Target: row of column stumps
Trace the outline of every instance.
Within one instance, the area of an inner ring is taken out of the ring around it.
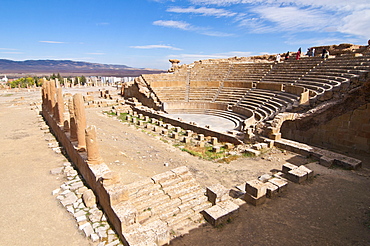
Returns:
[[[102,164],[104,162],[100,155],[96,137],[96,126],[92,125],[87,127],[84,100],[82,94],[78,93],[74,94],[72,98],[68,101],[69,121],[64,119],[64,101],[62,91],[62,89],[59,84],[55,80],[48,81],[44,79],[42,87],[42,102],[44,106],[43,108],[47,110],[50,115],[55,119],[59,126],[63,127],[64,132],[70,132],[70,142],[77,142],[77,150],[82,152],[87,151],[87,160],[88,164]]]

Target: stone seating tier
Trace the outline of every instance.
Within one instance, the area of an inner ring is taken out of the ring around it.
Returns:
[[[161,101],[190,101],[219,102],[231,105],[239,105],[250,108],[260,108],[264,107],[262,112],[258,112],[265,117],[271,115],[270,110],[274,110],[278,112],[291,109],[294,106],[298,105],[299,96],[290,94],[283,91],[277,91],[254,89],[254,85],[264,82],[273,82],[282,85],[284,91],[284,85],[296,85],[305,88],[309,90],[310,102],[318,99],[323,100],[323,98],[329,99],[335,91],[346,87],[351,79],[358,77],[362,71],[369,70],[370,59],[370,55],[366,54],[363,56],[345,55],[327,59],[323,59],[320,57],[303,58],[299,60],[293,59],[279,63],[240,63],[209,61],[195,62],[192,67],[186,69],[182,69],[170,75],[149,75],[145,75],[155,86],[154,80],[158,80],[158,83],[170,83],[175,78],[182,81],[174,81],[175,85],[182,83],[186,84],[181,92],[174,91],[169,93],[159,91],[158,96]],[[268,86],[259,86],[262,88],[268,88]],[[248,102],[242,102],[249,98]],[[156,93],[157,89],[152,89]]]

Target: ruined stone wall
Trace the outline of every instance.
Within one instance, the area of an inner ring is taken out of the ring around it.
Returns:
[[[123,97],[126,98],[135,98],[143,104],[156,110],[160,110],[160,103],[158,99],[154,93],[150,91],[150,90],[142,77],[137,77],[133,82],[127,83],[125,85],[121,92]]]
[[[337,150],[350,153],[370,153],[370,79],[368,75],[367,82],[364,82],[362,86],[352,90],[348,94],[344,99],[335,103],[323,110],[318,109],[317,112],[309,113],[298,117],[293,120],[288,120],[283,123],[281,127],[281,131],[282,137],[310,144],[327,148],[333,150]]]

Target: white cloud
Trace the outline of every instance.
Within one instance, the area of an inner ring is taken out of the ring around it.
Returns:
[[[4,50],[11,51],[17,50],[18,49],[6,48],[0,48],[0,50]]]
[[[154,25],[167,27],[179,29],[184,30],[191,30],[196,29],[188,23],[186,22],[181,21],[165,20],[158,20],[153,22]]]
[[[57,44],[62,44],[66,42],[54,41],[40,41],[38,42],[44,43]]]
[[[180,13],[186,13],[199,14],[205,16],[225,17],[231,17],[236,15],[237,13],[232,12],[227,10],[222,9],[210,8],[202,7],[198,8],[192,7],[185,8],[177,7],[172,7],[166,10],[169,12]]]
[[[189,0],[193,5],[205,5],[230,6],[235,5],[240,9],[252,10],[255,15],[251,16],[246,15],[242,20],[238,19],[240,13],[235,17],[235,21],[240,21],[240,25],[248,27],[254,32],[261,33],[274,32],[278,31],[282,32],[291,31],[336,31],[344,34],[348,34],[367,39],[370,32],[370,0],[319,0],[321,1],[313,0]]]
[[[166,27],[175,28],[187,31],[194,31],[200,34],[208,36],[221,37],[227,37],[234,36],[234,34],[226,33],[217,31],[213,31],[209,28],[192,26],[191,24],[181,21],[167,21],[159,20],[152,23],[155,25],[162,26]]]
[[[338,29],[341,32],[350,34],[363,37],[364,39],[369,38],[370,30],[370,7],[369,9],[365,9],[363,10],[357,11],[343,18],[343,25],[339,26]]]
[[[330,25],[327,20],[326,13],[316,9],[300,9],[296,7],[255,7],[252,11],[258,14],[260,18],[266,21],[276,24],[277,30],[294,31],[317,31],[322,30]]]
[[[201,34],[208,36],[221,37],[228,37],[235,36],[234,34],[221,32],[217,31],[203,31]]]
[[[130,48],[141,49],[165,49],[176,50],[180,50],[182,49],[171,46],[167,45],[145,45],[143,46],[130,46]]]

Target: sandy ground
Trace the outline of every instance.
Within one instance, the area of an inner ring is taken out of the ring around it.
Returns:
[[[110,168],[120,174],[122,183],[129,183],[183,165],[187,165],[203,188],[210,184],[221,183],[229,189],[274,169],[281,169],[281,165],[287,161],[296,164],[306,164],[316,172],[314,181],[299,185],[290,183],[287,192],[259,207],[247,205],[242,208],[237,218],[222,227],[214,228],[208,225],[194,230],[189,234],[173,241],[170,245],[361,245],[370,245],[370,194],[368,190],[370,183],[370,156],[354,156],[363,160],[363,168],[358,171],[349,171],[338,169],[327,169],[301,156],[288,152],[284,153],[276,149],[257,158],[242,158],[228,164],[205,161],[190,155],[172,146],[171,142],[166,143],[147,131],[130,126],[101,113],[101,109],[87,109],[87,125],[97,125],[101,155]],[[1,217],[4,229],[0,232],[1,238],[5,238],[6,245],[49,245],[88,245],[87,241],[78,232],[72,218],[59,205],[55,198],[51,196],[51,191],[60,186],[61,181],[48,174],[49,170],[60,165],[66,160],[48,149],[42,132],[37,126],[36,112],[30,110],[26,101],[38,100],[39,93],[28,93],[10,96],[0,95],[0,120],[3,131],[0,146],[2,174],[6,173],[0,183],[2,189],[1,206],[6,213],[2,213]],[[18,105],[8,101],[24,96],[26,99]]]
[[[66,160],[63,156],[57,154],[48,148],[44,132],[40,130],[36,111],[30,110],[29,103],[39,97],[40,93],[2,93],[0,95],[0,123],[1,127],[0,136],[0,171],[1,175],[0,184],[1,189],[0,204],[1,209],[0,218],[1,223],[0,238],[0,245],[91,245],[79,232],[74,220],[52,195],[53,190],[60,187],[63,181],[62,177],[53,176],[49,174],[50,170],[62,165]]]

